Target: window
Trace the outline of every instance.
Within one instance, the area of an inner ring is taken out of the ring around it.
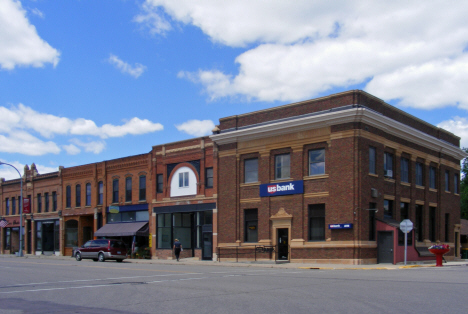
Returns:
[[[76,220],[69,220],[65,222],[65,247],[74,247],[78,246],[78,221]]]
[[[12,197],[12,207],[11,214],[14,215],[16,214],[16,201],[15,197]]]
[[[44,193],[44,197],[45,203],[44,212],[49,212],[49,193]]]
[[[146,176],[143,175],[139,177],[139,200],[142,201],[146,200]]]
[[[163,214],[158,214],[157,217],[157,248],[164,248],[168,249],[172,248],[171,229],[172,224],[171,221],[171,215],[170,213],[167,213]]]
[[[81,185],[79,184],[77,185],[76,186],[76,197],[75,204],[76,202],[76,207],[81,207]]]
[[[163,174],[157,174],[157,183],[156,192],[159,193],[163,193]]]
[[[445,171],[445,191],[449,192],[450,190],[449,179],[450,175],[449,177],[449,171]]]
[[[92,184],[88,183],[86,185],[86,201],[85,205],[87,206],[91,206],[91,185]]]
[[[430,168],[429,177],[429,187],[433,189],[436,189],[436,168],[431,166]]]
[[[187,172],[182,172],[180,173],[179,174],[179,188],[188,187],[189,185],[189,173]]]
[[[67,186],[66,189],[66,207],[69,208],[71,207],[71,186]]]
[[[208,188],[212,188],[213,186],[213,168],[206,168],[206,187]]]
[[[431,242],[435,242],[436,240],[436,208],[434,207],[429,207],[429,239]]]
[[[459,176],[460,175],[456,174],[454,176],[454,194],[459,194],[458,181],[459,183]]]
[[[313,205],[309,205],[309,241],[325,241],[325,204],[315,204]]]
[[[125,192],[125,201],[127,202],[131,202],[132,200],[132,179],[131,177],[127,177],[125,183],[126,181],[125,187],[126,185]]]
[[[449,238],[450,224],[450,215],[451,214],[447,213],[445,215],[445,242],[449,242]]]
[[[316,175],[325,174],[325,149],[316,149],[318,150],[313,150],[309,151],[309,176]]]
[[[416,185],[423,186],[423,164],[419,162],[416,162],[415,174],[416,176]]]
[[[385,198],[384,203],[384,217],[391,218],[393,218],[393,201],[391,200],[386,200]]]
[[[408,219],[409,217],[409,204],[407,203],[401,202],[400,205],[400,216],[401,220]]]
[[[9,215],[10,213],[10,207],[9,198],[6,198],[5,201],[5,215]]]
[[[375,234],[376,230],[375,223],[376,203],[370,203],[369,206],[369,241],[375,241]]]
[[[403,157],[402,156],[400,165],[401,169],[401,181],[404,182],[409,183],[409,160],[406,158]]]
[[[42,211],[42,197],[40,193],[38,194],[37,195],[37,213],[41,213]]]
[[[369,173],[372,174],[376,174],[376,148],[374,147],[369,147]]]
[[[173,213],[173,235],[174,239],[178,239],[182,244],[184,249],[192,249],[192,221],[193,213]]]
[[[98,205],[102,205],[103,203],[103,182],[101,181],[99,181],[98,186]]]
[[[415,205],[415,222],[414,226],[415,232],[415,237],[417,241],[422,242],[423,240],[423,206],[421,205]]]
[[[119,201],[119,181],[118,179],[114,179],[113,182],[113,187],[112,202],[114,203],[118,203]]]
[[[52,211],[54,211],[54,213],[57,209],[57,195],[55,191],[53,192],[52,193]]]
[[[283,179],[290,178],[290,155],[288,154],[285,154],[281,155],[276,155],[275,158],[275,179]]]
[[[384,154],[384,176],[391,178],[393,178],[393,154],[386,152]]]
[[[249,183],[258,182],[258,158],[254,158],[252,159],[248,159],[244,160],[244,181],[245,183]]]
[[[256,209],[247,209],[244,211],[245,231],[245,236],[244,238],[245,242],[258,242],[258,210]]]

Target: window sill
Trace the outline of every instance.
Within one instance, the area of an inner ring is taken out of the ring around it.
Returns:
[[[446,194],[451,194],[451,191],[445,191]]]
[[[270,183],[277,183],[290,181],[293,179],[291,178],[286,178],[282,179],[278,179],[270,180]]]
[[[460,194],[458,193],[454,193],[455,196],[460,196]]]
[[[368,173],[368,175],[374,177],[378,178],[379,176],[379,175],[372,173]]]
[[[385,177],[384,179],[386,182],[395,183],[395,179],[389,177]]]
[[[303,177],[303,180],[313,180],[324,179],[328,179],[329,177],[329,175],[327,174],[323,174],[319,175],[307,176]]]
[[[258,180],[257,182],[246,183],[242,183],[241,182],[240,187],[257,186],[261,184]]]
[[[436,192],[437,194],[438,190],[433,188],[429,188],[429,191],[432,192]]]
[[[423,190],[426,188],[424,186],[416,185],[417,190],[418,189],[422,189]]]
[[[411,183],[405,182],[400,182],[401,185],[410,187],[411,185]]]

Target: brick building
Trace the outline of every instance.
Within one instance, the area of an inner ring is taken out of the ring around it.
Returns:
[[[218,146],[218,229],[218,245],[226,258],[265,259],[358,264],[382,262],[400,263],[403,257],[402,234],[398,227],[401,220],[409,218],[414,224],[415,229],[409,236],[408,260],[425,260],[429,243],[441,242],[450,244],[452,248],[448,258],[458,257],[460,218],[459,176],[460,160],[466,155],[459,147],[459,138],[451,133],[431,125],[404,112],[363,91],[349,91],[330,96],[221,119],[211,138]],[[274,248],[274,254],[253,254],[257,252],[269,252],[265,249]]]

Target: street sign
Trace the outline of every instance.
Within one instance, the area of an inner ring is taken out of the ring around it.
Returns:
[[[404,233],[408,233],[413,230],[413,223],[408,219],[404,219],[400,224],[400,230]]]

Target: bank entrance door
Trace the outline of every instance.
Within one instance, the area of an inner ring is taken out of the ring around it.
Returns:
[[[277,247],[278,245],[277,258],[279,260],[289,260],[289,238],[288,240],[289,234],[289,229],[287,228],[279,228],[281,229],[277,229]]]
[[[378,234],[378,263],[393,263],[394,254],[393,249],[393,232],[391,231],[379,231]]]

